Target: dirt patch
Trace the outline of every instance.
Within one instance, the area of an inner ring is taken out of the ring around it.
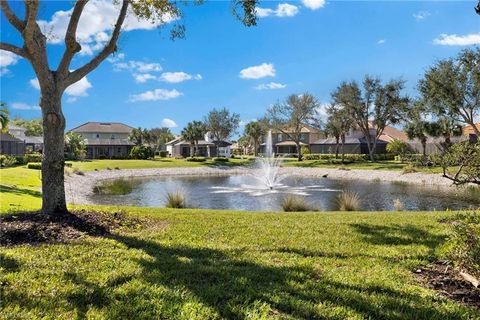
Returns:
[[[115,231],[141,229],[141,228],[164,223],[137,218],[128,217],[122,212],[98,212],[92,211],[81,210],[55,215],[48,215],[37,212],[21,213],[5,216],[0,218],[0,246],[9,246],[23,244],[27,244],[34,245],[44,243],[62,243],[71,241],[86,236],[106,236]]]
[[[444,296],[469,306],[474,306],[480,309],[480,289],[475,287],[470,283],[464,280],[454,268],[450,265],[448,263],[439,261],[420,268],[414,271],[415,274],[424,285],[429,288],[437,291]]]

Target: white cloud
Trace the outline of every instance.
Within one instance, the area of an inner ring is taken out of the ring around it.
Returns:
[[[78,97],[68,97],[66,101],[68,102],[66,103],[73,103],[77,101],[78,99]]]
[[[161,89],[156,89],[152,91],[147,91],[139,94],[131,95],[129,100],[130,102],[145,101],[149,101],[168,100],[176,98],[182,95],[184,95],[183,94],[175,89],[171,90]]]
[[[473,34],[463,35],[464,36],[454,34],[450,35],[446,34],[442,34],[437,38],[433,40],[433,43],[438,45],[461,46],[466,46],[471,45],[480,44],[480,33],[475,34],[474,32]]]
[[[256,11],[257,17],[261,18],[270,16],[274,15],[278,17],[291,17],[296,15],[299,11],[299,10],[297,6],[286,3],[280,3],[282,4],[278,4],[276,9],[275,9],[256,7]]]
[[[273,64],[271,63],[262,63],[261,65],[249,67],[241,70],[240,73],[240,77],[244,79],[257,79],[265,77],[274,77],[276,73],[276,71]]]
[[[377,44],[383,44],[387,41],[385,39],[381,39],[377,41]]]
[[[19,102],[13,102],[11,105],[12,109],[21,110],[40,110],[40,107],[37,105],[30,105],[25,103]]]
[[[77,97],[88,96],[87,90],[93,87],[86,77],[84,77],[79,81],[66,88],[65,93],[67,95],[73,97]],[[37,78],[34,78],[29,81],[32,87],[40,91],[40,87],[39,82]]]
[[[149,63],[141,61],[131,60],[127,62],[117,62],[113,63],[114,71],[120,71],[125,70],[138,73],[155,72],[161,71],[163,70],[162,66],[158,63]]]
[[[201,80],[202,76],[199,74],[193,75],[183,72],[164,72],[159,78],[159,80],[171,83],[177,83],[182,82],[188,80]]]
[[[146,74],[133,74],[134,78],[137,83],[144,83],[148,81],[149,80],[153,80],[158,78],[156,76],[149,73],[144,73]]]
[[[98,0],[92,0],[86,5],[83,13],[80,19],[77,34],[77,39],[82,46],[82,50],[81,54],[91,55],[95,51],[101,48],[108,40],[119,13],[120,7],[112,1]],[[38,23],[42,30],[46,32],[49,43],[56,44],[64,43],[63,41],[73,8],[67,11],[58,11],[53,14],[50,21],[40,20]],[[153,23],[147,20],[139,19],[129,10],[122,29],[125,31],[138,30],[148,30],[156,28],[163,23],[170,23],[178,18],[171,15],[165,15]]]
[[[281,89],[287,87],[285,86],[287,85],[274,82],[269,82],[271,83],[261,84],[255,87],[255,89],[260,90],[277,89]]]
[[[418,12],[413,14],[412,16],[418,21],[424,20],[425,19],[431,15],[430,12],[426,11],[420,11]]]
[[[308,8],[312,10],[316,10],[323,7],[325,5],[326,1],[324,0],[302,0],[303,5]]]
[[[172,128],[174,128],[178,126],[174,120],[168,118],[164,118],[161,122],[161,127]]]
[[[8,68],[7,67],[14,65],[20,60],[20,57],[17,55],[8,51],[0,50],[0,76],[6,74],[10,72]]]

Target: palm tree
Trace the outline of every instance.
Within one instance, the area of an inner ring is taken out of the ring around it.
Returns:
[[[253,141],[254,149],[254,155],[257,156],[258,154],[258,148],[259,142],[261,137],[266,135],[266,129],[264,125],[258,121],[254,121],[249,123],[245,126],[245,135]]]
[[[182,130],[181,135],[183,139],[191,143],[191,147],[190,156],[196,156],[198,151],[198,141],[202,139],[205,135],[207,131],[207,127],[203,122],[199,121],[193,121],[188,123],[186,127]]]
[[[6,132],[8,127],[9,119],[9,111],[4,102],[0,102],[0,120],[1,130],[2,132]]]

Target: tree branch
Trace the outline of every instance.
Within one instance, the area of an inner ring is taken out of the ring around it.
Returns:
[[[38,7],[39,5],[38,0],[25,0],[26,16],[26,24],[24,29],[22,33],[24,39],[31,39],[35,30],[36,27],[38,27],[36,20],[38,12]]]
[[[10,7],[7,0],[1,0],[0,3],[0,8],[1,8],[10,24],[16,28],[19,32],[22,32],[25,26],[25,22],[20,20],[13,12]]]
[[[0,42],[0,49],[3,50],[11,52],[20,56],[26,59],[29,59],[28,53],[22,48],[9,44],[8,43]]]
[[[70,85],[80,80],[90,72],[93,70],[112,53],[116,50],[116,44],[120,34],[121,28],[125,19],[128,7],[130,0],[123,0],[122,6],[109,42],[92,60],[83,66],[71,73],[69,75],[66,80],[66,86]]]
[[[68,72],[71,61],[77,52],[81,51],[81,46],[76,40],[76,34],[79,21],[82,13],[85,6],[89,0],[78,0],[75,4],[67,29],[65,37],[65,43],[66,49],[64,53],[58,68],[57,72],[62,74]]]

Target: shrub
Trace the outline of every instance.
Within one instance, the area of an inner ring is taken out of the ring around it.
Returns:
[[[414,165],[410,164],[409,164],[405,166],[402,171],[403,174],[414,173],[418,171]]]
[[[17,164],[15,157],[7,155],[0,155],[0,167],[9,167],[13,166]]]
[[[120,168],[118,167],[113,168],[116,170],[120,170]]]
[[[396,155],[392,153],[389,153],[385,154],[375,154],[374,156],[376,160],[382,161],[395,160]]]
[[[224,157],[216,157],[212,159],[214,160],[212,161],[217,162],[229,162],[229,159]]]
[[[178,190],[174,192],[168,192],[166,196],[166,202],[165,206],[168,208],[185,208],[186,206],[186,200],[185,195],[180,191]]]
[[[338,207],[340,211],[358,211],[360,208],[360,195],[352,191],[341,191],[343,192],[338,195],[337,200]]]
[[[41,166],[42,167],[40,162],[30,162],[32,163],[28,163],[27,166],[28,169],[41,170]]]
[[[13,157],[15,158],[15,164],[19,165],[23,165],[27,163],[26,158],[25,156],[17,156]]]
[[[311,206],[308,203],[305,197],[300,196],[296,195],[288,195],[282,199],[282,205],[283,211],[288,212],[310,211],[312,210]]]
[[[480,212],[473,212],[469,213],[461,213],[454,216],[445,221],[449,223],[449,235],[447,240],[441,249],[441,254],[447,259],[452,262],[455,267],[467,272],[478,279],[480,276]]]
[[[119,179],[103,181],[92,189],[95,194],[118,195],[124,195],[132,192],[136,184],[136,182],[122,178]]]
[[[397,155],[403,155],[407,153],[411,152],[411,148],[409,144],[406,142],[402,140],[398,139],[393,139],[392,141],[388,143],[386,147],[386,151],[392,154]]]
[[[38,153],[30,153],[25,155],[25,159],[26,163],[31,162],[41,162],[42,160],[42,154]]]
[[[324,160],[333,161],[337,161],[340,159],[336,159],[335,154],[304,154],[304,159],[307,160]],[[362,154],[345,154],[344,157],[345,161],[348,162],[366,161],[368,159],[368,155]],[[341,158],[341,155],[339,155],[339,158]]]
[[[159,151],[159,156],[162,158],[164,158],[168,156],[168,152],[164,150],[160,150],[162,151]]]
[[[151,147],[147,146],[134,146],[130,152],[130,158],[135,159],[147,159],[154,158],[154,151]]]
[[[206,158],[204,157],[189,157],[185,159],[186,161],[191,162],[205,162],[206,160]]]
[[[80,169],[75,167],[76,168],[73,168],[72,172],[78,175],[82,175],[82,176],[86,174],[81,170]]]

